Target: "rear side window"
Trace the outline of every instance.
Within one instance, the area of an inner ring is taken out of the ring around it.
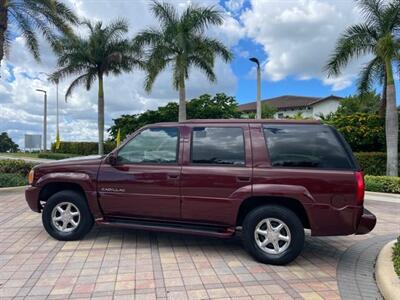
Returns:
[[[291,125],[287,124],[281,125],[268,124],[270,125],[264,125],[264,133],[266,140],[272,166],[281,167],[316,168],[327,169],[351,169],[351,164],[347,155],[341,144],[333,132],[332,129],[326,126],[308,125]]]
[[[224,127],[194,127],[192,134],[192,153],[191,159],[192,163],[199,164],[231,165],[243,166],[245,163],[245,154],[244,145],[243,128]]]

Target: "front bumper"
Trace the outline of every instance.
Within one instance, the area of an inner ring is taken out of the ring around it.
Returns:
[[[364,208],[363,213],[361,216],[360,221],[357,228],[356,233],[357,234],[366,234],[373,230],[376,224],[377,220],[375,215],[373,214],[368,210]]]
[[[25,191],[25,197],[28,204],[31,210],[35,212],[40,212],[40,208],[39,197],[40,189],[36,187],[32,186],[29,186]]]

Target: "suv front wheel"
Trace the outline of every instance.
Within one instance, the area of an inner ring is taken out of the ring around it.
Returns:
[[[283,265],[292,261],[299,255],[303,248],[304,244],[304,229],[302,223],[296,214],[292,211],[284,207],[273,205],[268,205],[254,209],[248,213],[243,222],[243,241],[246,248],[252,256],[261,262],[269,264],[279,265]]]
[[[43,208],[42,217],[42,222],[49,235],[58,240],[67,241],[80,239],[90,231],[93,225],[93,218],[83,195],[74,191],[67,190],[56,193],[50,197]]]

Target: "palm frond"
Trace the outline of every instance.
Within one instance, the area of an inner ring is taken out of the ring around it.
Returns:
[[[216,76],[213,70],[213,65],[210,64],[206,61],[196,56],[194,56],[189,58],[189,62],[201,70],[207,77],[210,82],[216,82]]]
[[[27,47],[33,56],[36,60],[40,60],[39,46],[36,34],[32,27],[30,22],[26,15],[24,15],[17,11],[9,11],[10,15],[15,19],[16,23],[16,24],[25,40],[26,44]]]
[[[178,19],[177,14],[175,8],[171,4],[164,2],[153,1],[150,8],[156,18],[158,18],[164,26],[166,26],[177,23]]]
[[[356,0],[359,8],[364,16],[366,23],[370,25],[375,27],[379,27],[382,22],[382,12],[384,8],[384,1],[382,0]]]
[[[216,55],[221,57],[225,62],[230,62],[233,58],[233,54],[224,44],[219,41],[215,39],[204,37],[196,37],[195,42],[196,47],[202,48],[208,51],[213,54],[214,57]]]
[[[374,53],[377,37],[377,33],[369,25],[363,24],[354,25],[345,30],[344,34],[340,37],[336,44],[335,50],[328,61],[327,65],[323,69],[328,72],[328,76],[332,76],[339,75],[343,67],[346,66],[351,58],[357,58],[368,53]]]
[[[72,82],[68,88],[65,95],[65,101],[67,101],[68,97],[71,95],[73,90],[80,85],[86,85],[87,88],[87,83],[90,78],[89,77],[91,76],[90,73],[86,73],[84,74],[79,76],[75,79]]]
[[[383,65],[384,65],[380,57],[375,57],[375,58],[365,65],[362,69],[360,73],[359,77],[357,81],[357,86],[358,90],[361,95],[365,94],[371,91],[372,87],[375,82],[381,82],[382,78],[383,76],[384,78],[385,71]]]
[[[399,34],[400,26],[400,1],[398,0],[394,0],[396,1],[392,1],[386,5],[382,12],[382,21],[381,28],[382,34],[395,32],[395,35],[397,30]]]
[[[106,41],[111,40],[120,39],[123,35],[124,34],[128,32],[128,27],[129,29],[128,23],[126,20],[122,19],[117,19],[117,20],[108,25],[104,30],[105,39]]]
[[[180,22],[185,28],[188,32],[201,32],[208,28],[211,25],[222,25],[223,19],[221,12],[213,6],[208,7],[204,8],[194,5],[190,5],[185,11],[182,16]]]
[[[27,47],[34,57],[35,59],[39,60],[38,38],[36,34],[41,33],[49,41],[51,45],[55,44],[56,36],[60,33],[65,34],[69,34],[73,31],[70,26],[77,23],[78,19],[68,7],[58,0],[30,0],[18,1],[8,0],[7,7],[9,15],[9,24],[11,24],[17,28],[19,32],[25,39]]]
[[[164,42],[164,38],[163,33],[153,28],[149,28],[149,29],[139,32],[133,40],[133,43],[134,47],[140,48],[145,46],[152,45],[156,45]]]

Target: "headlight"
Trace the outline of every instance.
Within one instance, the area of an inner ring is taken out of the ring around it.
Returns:
[[[29,173],[28,177],[28,181],[29,185],[32,185],[34,178],[34,170],[32,169]]]

